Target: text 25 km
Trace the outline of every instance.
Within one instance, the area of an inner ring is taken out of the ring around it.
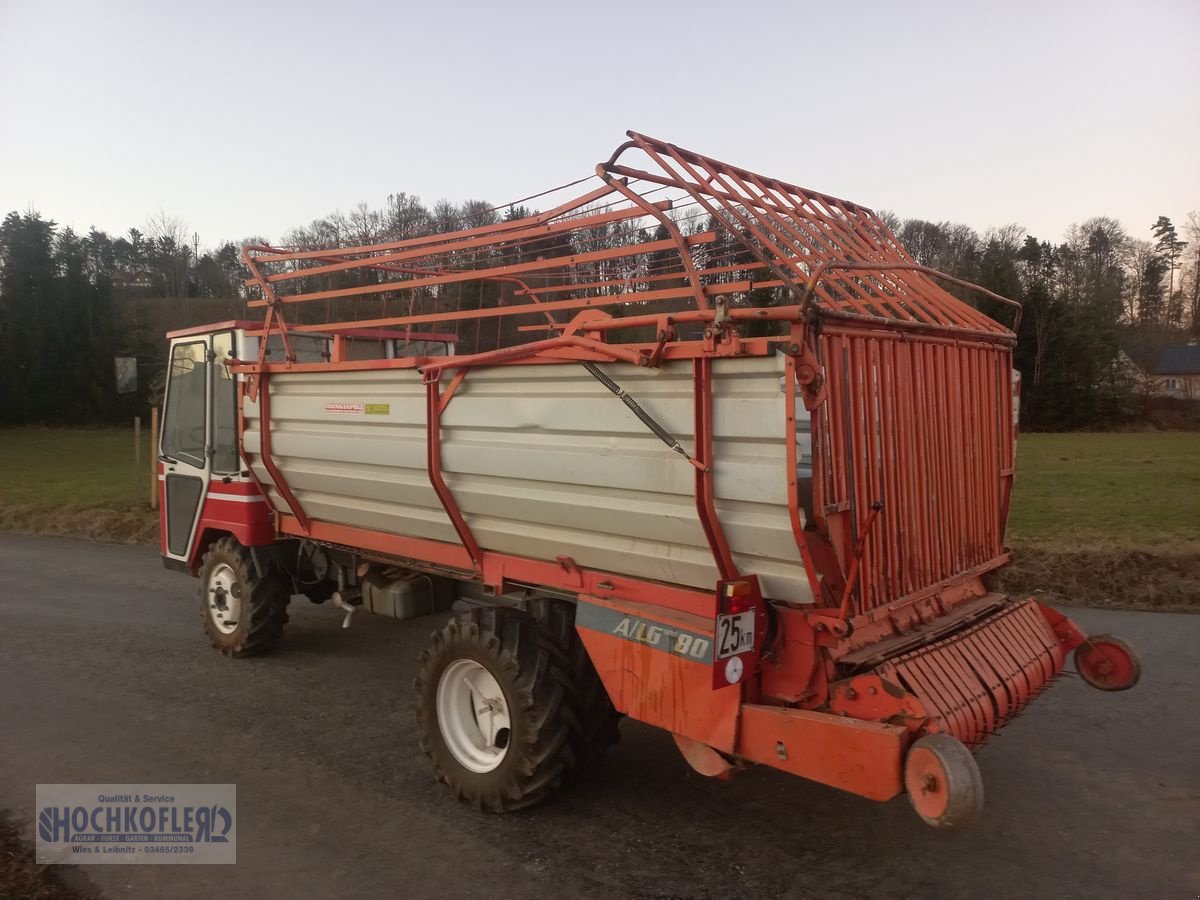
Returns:
[[[722,659],[752,650],[754,646],[755,636],[755,612],[752,610],[734,615],[719,615],[717,621],[717,658]]]

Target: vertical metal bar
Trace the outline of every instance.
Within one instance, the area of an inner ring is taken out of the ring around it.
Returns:
[[[919,578],[917,574],[921,567],[920,556],[923,551],[923,538],[920,531],[918,509],[914,498],[913,483],[915,468],[910,451],[913,427],[910,402],[913,388],[907,360],[908,344],[892,341],[889,348],[896,387],[894,395],[893,424],[895,430],[896,476],[896,489],[893,501],[895,507],[901,511],[902,519],[893,526],[903,534],[899,537],[900,552],[901,590],[905,593],[912,591]]]
[[[888,598],[902,596],[902,556],[906,534],[898,529],[905,513],[898,502],[898,464],[896,448],[895,408],[897,385],[892,355],[893,341],[877,341],[877,355],[880,383],[883,390],[879,407],[879,418],[882,483],[882,501],[886,509],[881,539],[886,550],[888,569]]]
[[[442,474],[440,424],[441,409],[439,379],[440,373],[434,372],[427,377],[427,463],[429,480],[468,555],[477,570],[481,570],[481,554],[480,549],[457,503],[447,485]]]
[[[847,481],[849,508],[849,527],[850,541],[845,558],[847,565],[852,554],[849,548],[857,544],[858,469],[857,448],[853,426],[853,410],[852,405],[855,394],[851,371],[851,354],[853,345],[853,341],[845,341],[849,345],[842,348],[842,383],[839,400],[844,451],[844,467]]]
[[[950,346],[948,353],[952,369],[952,376],[957,425],[954,446],[955,457],[958,473],[955,500],[962,526],[962,555],[960,566],[964,568],[973,564],[978,554],[973,548],[976,534],[974,518],[978,501],[977,492],[978,484],[974,475],[974,462],[972,458],[972,442],[975,436],[973,423],[970,416],[970,391],[972,387],[965,370],[966,350],[960,346]]]
[[[712,399],[712,357],[697,357],[694,362],[694,414],[696,445],[696,456],[703,462],[703,466],[695,467],[695,497],[698,514],[721,579],[726,580],[737,579],[738,572],[723,532],[715,505],[714,488],[715,462],[713,444]]]
[[[921,371],[921,454],[926,463],[927,474],[925,504],[929,527],[933,565],[929,577],[930,583],[941,580],[948,551],[945,532],[946,524],[940,513],[940,498],[943,490],[940,460],[938,450],[938,430],[940,418],[935,407],[933,349],[931,345],[922,343],[913,346]]]
[[[877,362],[877,340],[871,336],[863,339],[861,349],[863,380],[862,384],[864,413],[862,419],[865,436],[865,475],[867,486],[864,509],[872,503],[883,500],[883,457],[880,437],[880,406],[882,389]],[[870,587],[874,588],[874,594],[870,591],[864,593],[864,605],[869,598],[873,603],[888,595],[885,578],[886,560],[886,517],[885,528],[873,528],[867,543],[867,557]]]
[[[942,495],[942,511],[949,525],[951,544],[951,566],[942,574],[947,577],[964,566],[963,552],[963,523],[961,517],[961,477],[958,471],[958,437],[961,432],[958,418],[957,391],[957,379],[952,370],[952,348],[939,343],[934,349],[938,362],[938,398],[941,409],[942,426],[941,430],[944,483]]]
[[[259,384],[260,454],[263,464],[271,478],[275,489],[282,497],[305,535],[310,534],[310,521],[272,457],[272,431],[270,421],[270,401],[271,397],[270,386],[271,377],[268,372],[258,374]]]
[[[995,530],[992,514],[994,487],[998,480],[998,472],[992,464],[994,418],[988,414],[992,408],[988,404],[990,390],[988,377],[987,352],[974,347],[970,352],[973,363],[972,382],[975,398],[975,407],[971,415],[978,430],[975,443],[977,458],[977,475],[979,482],[977,492],[980,497],[978,526],[980,533],[980,550],[981,560],[995,556],[994,540]]]
[[[786,464],[788,468],[788,499],[789,517],[797,547],[804,566],[814,600],[820,602],[820,580],[808,546],[808,542],[801,516],[799,500],[798,470],[799,458],[797,439],[797,406],[798,402],[795,357],[788,354],[785,364],[785,434]],[[815,502],[816,484],[819,478],[815,457],[815,437],[810,418],[810,439],[813,443],[813,467],[812,488]],[[794,327],[792,331],[793,342],[800,343],[805,340],[802,329]]]

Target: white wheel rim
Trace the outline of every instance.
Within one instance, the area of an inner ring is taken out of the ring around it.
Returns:
[[[444,742],[456,761],[469,771],[482,774],[495,770],[506,756],[511,732],[511,723],[508,703],[498,682],[482,664],[470,659],[458,659],[448,665],[442,674],[437,687],[436,708],[438,723]]]
[[[210,573],[206,590],[206,597],[208,613],[214,625],[220,633],[228,635],[236,631],[242,610],[242,586],[238,581],[231,566],[225,563],[219,563]]]

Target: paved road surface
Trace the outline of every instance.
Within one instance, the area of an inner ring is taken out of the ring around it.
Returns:
[[[1109,696],[1065,678],[979,755],[988,793],[985,815],[968,834],[946,835],[921,826],[903,797],[882,806],[762,768],[722,784],[691,774],[665,733],[625,722],[623,740],[589,780],[532,812],[484,817],[456,804],[432,778],[413,733],[409,708],[414,661],[434,624],[363,618],[344,632],[334,611],[297,600],[285,642],[270,658],[230,662],[209,649],[202,635],[191,578],[163,570],[151,549],[0,535],[0,802],[30,829],[35,782],[236,782],[239,844],[237,866],[88,866],[92,885],[112,897],[584,896],[993,897],[1193,897],[1200,893],[1200,616],[1080,611],[1085,627],[1121,633],[1141,648],[1145,673],[1139,689]]]

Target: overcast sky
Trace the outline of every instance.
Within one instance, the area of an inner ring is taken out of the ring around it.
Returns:
[[[63,224],[122,232],[162,210],[183,220],[205,246],[258,234],[276,240],[291,226],[403,189],[426,200],[481,198],[499,204],[590,173],[632,128],[752,169],[906,216],[962,221],[980,229],[1017,221],[1039,237],[1059,240],[1069,225],[1095,215],[1114,215],[1141,238],[1160,213],[1180,221],[1200,204],[1200,2],[1194,0],[1119,2],[704,2],[422,2],[255,3],[0,0],[0,213],[33,208]]]

